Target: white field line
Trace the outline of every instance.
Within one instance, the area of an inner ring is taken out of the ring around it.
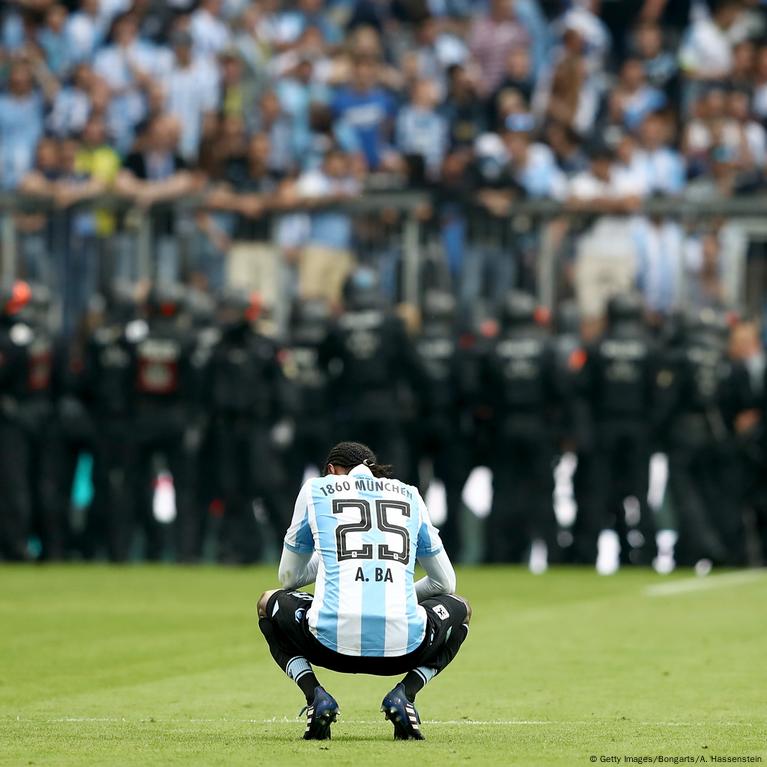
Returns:
[[[729,586],[750,583],[763,579],[767,573],[767,568],[762,568],[738,572],[726,573],[718,575],[702,576],[697,576],[649,586],[645,588],[643,593],[648,596],[656,597],[671,596],[679,594],[699,592]]]
[[[721,726],[730,727],[753,727],[757,724],[750,722],[716,721],[697,722],[637,721],[625,719],[557,720],[542,720],[511,719],[507,720],[424,720],[422,723],[437,726],[582,726],[587,725],[625,723],[632,726],[693,727]],[[303,719],[286,717],[265,719],[231,718],[147,718],[131,719],[123,717],[62,717],[42,720],[47,723],[115,723],[138,724],[174,724],[225,723],[267,725],[289,725],[294,726],[300,723]],[[354,720],[341,717],[338,724],[361,725],[385,724],[384,719],[370,720]],[[16,717],[17,722],[40,723],[40,719]]]

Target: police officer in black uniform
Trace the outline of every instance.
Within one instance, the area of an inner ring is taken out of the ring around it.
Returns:
[[[484,374],[485,392],[494,414],[495,435],[492,468],[493,472],[494,494],[491,513],[487,521],[486,559],[491,562],[522,561],[535,539],[545,541],[550,561],[557,559],[557,526],[552,503],[555,411],[561,398],[552,345],[547,333],[536,321],[536,302],[532,296],[512,290],[505,298],[501,318],[501,331],[486,359]]]
[[[217,539],[222,514],[221,495],[217,472],[209,470],[217,462],[216,441],[212,421],[205,399],[205,388],[213,353],[222,338],[217,316],[218,309],[216,297],[196,288],[187,288],[184,297],[184,317],[193,339],[191,361],[190,391],[188,399],[191,404],[193,416],[186,433],[187,448],[193,463],[193,475],[195,479],[192,490],[193,515],[198,523],[198,555],[202,555],[205,539]]]
[[[32,497],[32,533],[41,546],[37,558],[44,562],[64,559],[68,538],[68,518],[69,504],[61,502],[60,495],[62,488],[71,489],[71,483],[66,484],[67,469],[74,466],[65,451],[61,438],[63,413],[59,409],[65,389],[72,382],[67,380],[70,371],[64,367],[66,359],[66,338],[52,334],[50,318],[51,294],[47,286],[40,283],[30,283],[30,300],[19,316],[33,331],[35,339],[30,346],[31,359],[41,379],[46,370],[48,382],[43,388],[42,381],[27,405],[29,417],[24,419],[30,427],[33,460],[31,469]],[[35,387],[30,377],[30,388]]]
[[[281,353],[282,367],[289,394],[290,414],[294,427],[293,441],[286,453],[286,490],[292,502],[301,483],[308,465],[322,470],[322,458],[332,440],[333,428],[327,372],[321,363],[320,354],[329,332],[332,318],[328,303],[324,299],[309,298],[297,300],[291,316],[288,341]]]
[[[759,561],[763,566],[767,564],[767,369],[765,369],[760,386],[755,387],[753,404],[758,415],[758,419],[751,436],[751,448],[748,455],[747,465],[753,473],[754,480],[751,489],[749,502],[754,512],[756,528]]]
[[[728,548],[727,540],[732,541],[732,530],[739,527],[738,511],[731,501],[736,491],[730,478],[731,464],[725,459],[731,445],[733,417],[738,409],[739,391],[743,384],[742,374],[726,359],[723,343],[726,325],[713,309],[684,317],[678,342],[672,348],[658,377],[664,401],[670,404],[663,416],[669,422],[663,432],[667,433],[669,465],[669,491],[678,527],[678,539],[675,550],[675,561],[681,565],[693,565],[702,559],[716,563],[733,563],[734,552]]]
[[[156,560],[165,555],[170,543],[165,519],[158,520],[159,500],[157,509],[153,505],[158,476],[168,471],[172,477],[175,494],[175,549],[177,558],[182,561],[193,561],[198,558],[200,549],[200,523],[193,500],[194,478],[194,451],[187,438],[190,429],[196,426],[197,403],[192,361],[195,339],[181,315],[184,292],[179,285],[158,283],[151,288],[147,301],[147,317],[144,327],[136,327],[130,346],[133,384],[133,432],[136,443],[136,462],[132,472],[138,517],[146,538],[147,558]]]
[[[467,475],[468,460],[465,449],[471,436],[469,405],[471,373],[469,360],[460,347],[455,321],[455,300],[450,292],[434,289],[426,292],[423,303],[423,318],[421,330],[414,342],[416,354],[420,364],[420,382],[417,388],[418,404],[418,417],[413,430],[411,447],[413,451],[416,468],[425,460],[431,463],[431,474],[445,485],[447,516],[440,528],[440,534],[448,554],[454,559],[459,556],[461,544],[460,522],[461,514],[461,494]]]
[[[104,298],[103,318],[88,338],[85,351],[82,393],[93,423],[93,473],[94,499],[83,542],[85,556],[93,557],[104,542],[110,561],[121,562],[129,558],[135,524],[134,513],[141,498],[136,498],[132,472],[137,470],[137,444],[133,430],[134,394],[133,343],[145,337],[147,330],[145,321],[137,318],[137,307],[132,287],[126,283],[115,283]]]
[[[394,313],[385,308],[376,273],[368,267],[359,267],[348,279],[344,287],[344,311],[334,324],[321,351],[320,359],[330,378],[330,388],[337,432],[334,441],[349,439],[371,445],[383,461],[404,467],[408,465],[403,429],[402,395],[411,383],[418,364],[404,325]]]
[[[655,523],[647,503],[650,455],[657,417],[655,389],[659,355],[644,326],[642,298],[633,292],[614,296],[608,303],[606,333],[588,349],[584,370],[584,385],[594,424],[595,452],[589,499],[579,510],[578,528],[582,547],[591,542],[589,557],[596,557],[597,540],[601,530],[614,526],[620,538],[622,563],[651,564],[656,552]],[[639,516],[631,532],[626,521],[627,513]]]
[[[45,328],[28,316],[31,291],[28,283],[18,282],[0,289],[0,488],[0,551],[6,559],[19,561],[31,558],[27,541],[33,531],[39,538],[41,550],[34,553],[44,560],[61,557],[63,546],[61,520],[54,518],[47,488],[49,484],[44,459],[47,432],[50,426],[51,408],[52,346],[51,339]]]
[[[579,564],[593,564],[593,541],[582,542],[577,511],[589,503],[591,490],[590,473],[594,458],[593,432],[588,405],[583,394],[583,369],[586,357],[581,331],[581,318],[577,303],[572,300],[565,300],[557,308],[555,319],[555,335],[553,339],[557,376],[563,396],[557,419],[557,444],[559,459],[556,471],[560,472],[560,479],[555,494],[555,503],[569,504],[576,515],[571,530],[563,531],[563,540],[566,548],[562,556],[566,561]]]
[[[219,560],[234,563],[257,561],[262,552],[262,537],[254,513],[254,500],[262,500],[273,530],[282,530],[287,522],[287,515],[280,492],[280,478],[277,471],[272,433],[275,426],[285,415],[285,388],[276,345],[273,340],[255,331],[254,324],[260,310],[258,302],[247,292],[231,289],[222,296],[220,312],[221,338],[211,357],[206,392],[206,400],[212,413],[217,476],[224,503],[224,513],[220,534]]]

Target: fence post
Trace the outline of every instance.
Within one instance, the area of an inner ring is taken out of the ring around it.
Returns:
[[[17,255],[16,248],[17,242],[13,214],[11,210],[5,209],[0,216],[0,246],[2,254],[2,262],[0,265],[0,279],[5,282],[14,279],[16,275]]]
[[[153,229],[152,214],[151,209],[139,212],[137,216],[139,224],[137,234],[137,257],[138,275],[140,280],[153,280],[157,277],[152,268],[152,251]]]
[[[410,209],[405,220],[403,236],[403,302],[416,306],[420,305],[420,297],[419,293],[420,285],[420,225],[415,211]]]
[[[537,263],[537,291],[539,304],[548,309],[553,310],[556,298],[558,274],[557,266],[559,253],[550,219],[541,217],[539,230],[540,242]]]

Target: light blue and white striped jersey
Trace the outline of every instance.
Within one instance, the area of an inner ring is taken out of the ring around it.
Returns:
[[[381,657],[400,656],[415,650],[425,637],[426,613],[417,601],[414,582],[415,559],[436,555],[443,549],[439,534],[431,522],[424,502],[416,488],[394,479],[375,479],[367,466],[359,465],[343,476],[329,476],[309,480],[299,492],[291,525],[283,543],[290,551],[306,554],[316,551],[319,555],[314,601],[307,615],[309,629],[320,642],[331,650],[347,655]]]

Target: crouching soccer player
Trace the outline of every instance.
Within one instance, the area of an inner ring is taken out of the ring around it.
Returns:
[[[326,476],[306,482],[297,499],[293,518],[285,538],[278,576],[284,589],[265,592],[258,601],[259,625],[277,664],[299,687],[307,698],[305,739],[328,739],[339,710],[337,702],[319,683],[311,664],[340,672],[406,676],[383,698],[382,710],[394,726],[394,739],[423,739],[414,702],[418,691],[453,660],[467,635],[471,611],[466,600],[455,595],[455,573],[418,490],[389,476],[389,467],[378,465],[373,451],[360,443],[344,442],[333,447],[326,461]],[[414,583],[416,558],[427,575]],[[314,596],[294,589],[316,582]]]

